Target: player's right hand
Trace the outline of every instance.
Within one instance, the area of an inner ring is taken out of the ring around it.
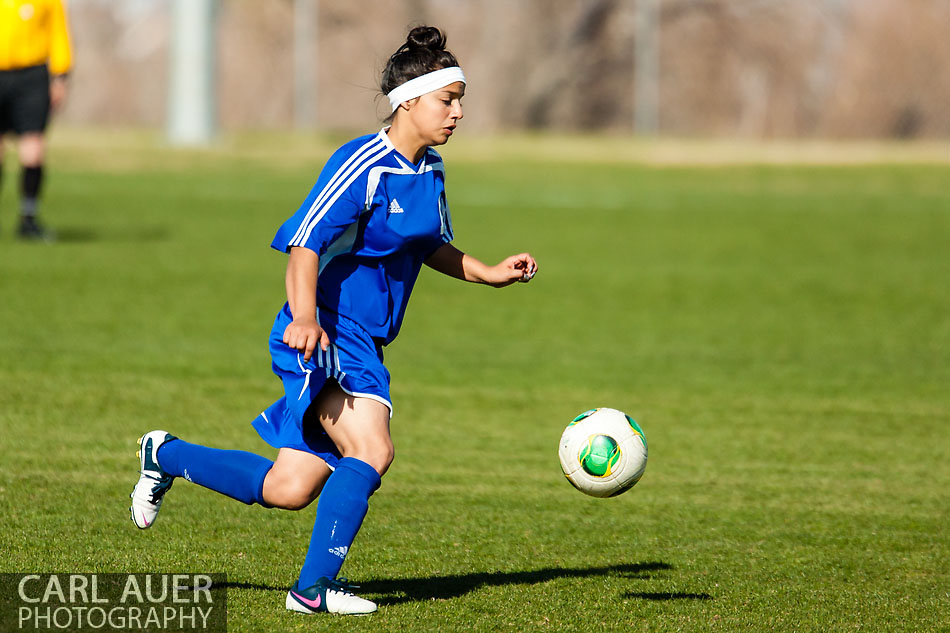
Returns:
[[[284,329],[283,342],[289,346],[304,353],[304,362],[308,362],[318,344],[324,352],[328,349],[330,342],[328,336],[315,319],[295,319]]]

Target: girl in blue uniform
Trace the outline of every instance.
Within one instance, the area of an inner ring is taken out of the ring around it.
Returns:
[[[382,349],[397,336],[413,286],[423,264],[458,279],[500,287],[531,280],[538,268],[533,256],[522,252],[491,267],[452,246],[453,232],[445,193],[443,161],[433,147],[446,143],[461,119],[465,78],[438,28],[417,26],[389,60],[380,84],[392,107],[391,126],[347,143],[331,156],[313,188],[296,213],[279,228],[271,247],[289,254],[286,276],[287,301],[277,316],[269,340],[274,372],[283,380],[284,395],[252,423],[262,438],[279,450],[276,462],[248,452],[219,450],[185,442],[164,431],[150,431],[139,440],[141,475],[132,493],[131,517],[140,529],[153,525],[164,496],[178,476],[249,504],[292,509],[303,509],[319,496],[314,529],[300,575],[286,596],[286,609],[305,613],[328,612],[355,614],[374,612],[377,605],[355,595],[338,573],[367,512],[369,500],[394,458],[390,426],[392,407]]]

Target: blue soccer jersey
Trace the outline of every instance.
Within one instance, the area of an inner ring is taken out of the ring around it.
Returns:
[[[341,316],[356,323],[383,345],[392,341],[399,331],[411,291],[424,261],[442,245],[451,241],[453,236],[444,187],[444,168],[441,156],[429,147],[418,164],[413,164],[396,151],[384,129],[377,134],[364,136],[349,142],[331,156],[310,193],[295,214],[280,227],[272,243],[273,248],[285,252],[296,246],[309,248],[320,256],[317,299],[321,325],[325,325]]]

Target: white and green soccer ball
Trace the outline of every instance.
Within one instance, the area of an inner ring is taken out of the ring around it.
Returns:
[[[647,462],[647,442],[643,431],[634,419],[622,412],[612,408],[596,408],[585,412],[575,418],[565,429],[560,439],[559,458],[562,469],[568,480],[581,492],[596,497],[610,497],[618,495],[634,486],[643,475]]]

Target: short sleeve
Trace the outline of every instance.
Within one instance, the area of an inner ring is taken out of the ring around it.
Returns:
[[[72,56],[66,12],[63,2],[57,0],[51,4],[52,9],[49,23],[50,27],[50,49],[48,62],[50,73],[54,75],[62,75],[68,73],[72,67]]]
[[[349,226],[357,222],[364,205],[362,199],[358,202],[350,190],[341,191],[336,194],[327,191],[326,187],[321,188],[318,182],[293,216],[281,225],[271,244],[272,248],[287,253],[293,246],[300,246],[308,248],[321,256],[325,254],[327,250],[346,230]]]
[[[328,161],[311,191],[296,212],[280,227],[271,244],[272,248],[286,253],[294,246],[306,247],[322,256],[349,226],[357,222],[365,207],[366,170],[354,170],[351,166],[350,153],[341,147]]]

